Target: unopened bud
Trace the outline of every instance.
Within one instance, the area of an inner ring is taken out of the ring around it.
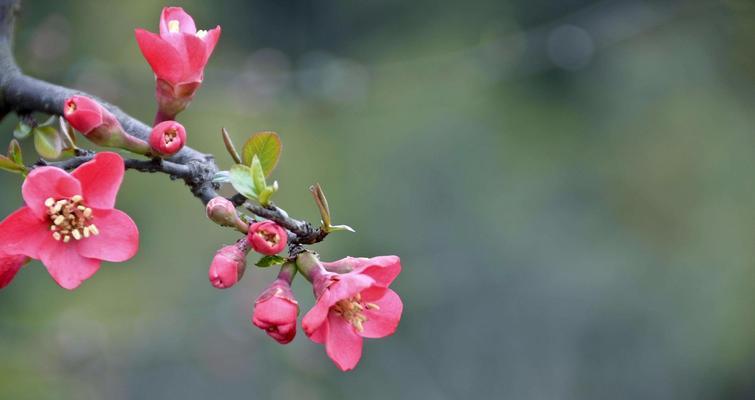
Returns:
[[[246,265],[246,252],[237,245],[230,245],[222,248],[216,253],[213,259],[208,272],[209,280],[214,287],[221,289],[229,288],[237,283],[243,275]]]
[[[64,116],[74,129],[80,132],[90,141],[101,146],[124,149],[139,154],[147,154],[150,146],[144,141],[134,137],[125,132],[115,116],[96,101],[86,96],[74,95],[64,101]]]
[[[224,226],[232,227],[244,233],[247,233],[249,228],[248,224],[241,220],[237,213],[235,208],[232,202],[221,196],[217,196],[209,201],[206,209],[208,218],[219,225]]]

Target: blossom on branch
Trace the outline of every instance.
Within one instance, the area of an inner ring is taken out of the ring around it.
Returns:
[[[159,35],[142,29],[135,29],[136,39],[142,53],[154,72],[156,80],[156,97],[161,117],[156,122],[172,119],[187,107],[203,80],[205,67],[221,34],[220,26],[210,30],[197,30],[193,18],[180,7],[165,7],[162,12],[159,25]]]
[[[164,121],[154,126],[149,137],[149,144],[153,152],[160,156],[167,157],[174,155],[184,147],[187,137],[185,129],[181,124],[175,121]]]
[[[286,344],[290,342],[294,339],[296,332],[297,319],[299,308],[296,300],[290,286],[290,278],[280,277],[269,285],[257,299],[254,304],[252,321],[254,325],[263,330],[272,338],[282,344]]]
[[[263,221],[255,223],[250,226],[247,238],[249,243],[256,252],[266,255],[274,255],[282,251],[285,247],[287,243],[287,234],[285,230],[273,221]]]
[[[40,260],[53,278],[62,287],[72,291],[99,269],[101,261],[122,262],[131,258],[137,253],[139,233],[136,225],[128,215],[114,208],[116,197],[124,175],[124,161],[117,153],[102,152],[70,173],[56,167],[40,167],[31,171],[22,185],[22,193],[25,205],[0,222],[0,253],[21,255]]]
[[[325,345],[326,353],[341,370],[346,371],[354,368],[361,358],[363,338],[380,338],[394,334],[400,320],[403,308],[401,298],[388,287],[401,271],[400,259],[395,256],[383,256],[372,258],[349,258],[354,261],[352,272],[341,274],[326,271],[321,264],[309,270],[317,301],[315,305],[303,318],[302,327],[309,338],[314,342]]]
[[[244,273],[246,266],[246,245],[235,244],[226,246],[218,250],[211,263],[208,273],[209,279],[212,285],[217,288],[222,289],[230,288],[240,280]]]

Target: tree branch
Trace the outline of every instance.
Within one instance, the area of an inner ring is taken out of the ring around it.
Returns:
[[[19,9],[20,0],[0,0],[0,120],[11,110],[21,115],[36,111],[48,114],[63,116],[64,100],[74,95],[81,95],[94,98],[115,115],[126,132],[140,139],[147,141],[151,131],[149,126],[127,114],[117,107],[89,94],[43,81],[24,75],[17,65],[13,56],[12,47],[14,21]],[[219,185],[211,181],[218,170],[213,155],[202,153],[187,146],[179,152],[166,160],[155,159],[145,160],[125,159],[126,168],[147,172],[164,172],[174,179],[182,179],[190,188],[192,193],[205,204],[218,195]],[[243,196],[237,195],[232,198],[236,206],[241,206],[258,216],[272,220],[289,230],[294,236],[291,241],[292,245],[317,243],[326,237],[328,233],[304,221],[299,221],[289,217],[285,211],[272,205],[266,207],[246,202]],[[94,155],[86,153],[63,161],[52,162],[41,160],[37,165],[48,165],[70,170],[91,159]]]

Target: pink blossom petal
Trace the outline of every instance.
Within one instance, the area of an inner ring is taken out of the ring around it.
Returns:
[[[137,253],[139,245],[139,232],[133,220],[125,213],[117,209],[107,210],[94,209],[93,222],[99,231],[99,235],[94,235],[76,242],[75,246],[81,256],[94,259],[115,262],[121,262],[130,259]]]
[[[330,306],[330,294],[327,290],[320,296],[312,309],[302,318],[302,327],[306,334],[311,338],[313,334],[321,328],[326,320]]]
[[[308,336],[313,342],[320,344],[325,344],[327,336],[328,330],[328,323],[322,324]]]
[[[206,45],[206,58],[209,59],[220,37],[221,33],[221,26],[217,26],[213,29],[209,30],[207,34],[204,38]],[[206,59],[205,63],[208,61]]]
[[[4,219],[0,224],[0,251],[7,254],[19,254],[38,259],[40,252],[50,246],[54,246],[55,242],[49,230],[50,223],[42,220],[37,217],[29,207],[22,207]]]
[[[100,152],[93,159],[83,164],[74,170],[71,174],[80,182],[85,204],[90,207],[105,209],[111,209],[115,204],[116,197],[124,176],[125,169],[123,159],[117,153],[109,152]]]
[[[172,84],[180,83],[184,69],[184,59],[180,54],[170,43],[154,33],[141,29],[135,29],[135,35],[140,49],[156,76]]]
[[[169,32],[169,21],[174,20],[179,22],[179,32],[183,33],[194,34],[196,33],[196,27],[193,18],[180,7],[165,7],[162,11],[159,26],[160,32],[160,36],[166,36],[172,34],[177,34]]]
[[[370,276],[375,280],[377,285],[388,287],[401,272],[401,266],[399,257],[395,256],[380,256],[367,259],[356,259],[356,265],[354,272],[365,274]]]
[[[99,269],[101,261],[81,256],[77,251],[77,246],[73,243],[55,242],[55,245],[49,247],[40,253],[41,260],[54,280],[62,287],[69,290],[75,289],[85,280],[89,278]]]
[[[326,337],[326,353],[343,372],[354,368],[361,358],[363,340],[355,331],[352,325],[336,314],[332,312],[328,317],[328,331]]]
[[[0,254],[0,289],[1,289],[8,285],[14,278],[16,274],[28,260],[28,257],[21,255],[8,255]]]
[[[367,317],[367,321],[362,324],[364,329],[360,334],[361,336],[369,338],[379,338],[391,335],[395,332],[401,318],[403,307],[401,299],[393,290],[387,289],[383,297],[377,300],[368,302],[378,305],[379,309],[364,308],[363,314]]]
[[[22,185],[22,193],[25,203],[39,219],[46,218],[47,214],[47,208],[44,204],[45,200],[51,197],[55,199],[68,198],[81,193],[81,187],[79,181],[61,169],[53,167],[39,167],[31,171]]]

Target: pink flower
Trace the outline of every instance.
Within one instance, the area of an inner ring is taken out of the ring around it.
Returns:
[[[6,255],[0,253],[0,289],[1,289],[8,285],[14,278],[17,273],[29,259],[28,257],[21,255]]]
[[[65,100],[63,114],[72,127],[83,134],[90,141],[101,146],[121,148],[140,154],[146,154],[149,149],[147,143],[126,133],[115,116],[95,100],[85,96],[75,95]]]
[[[298,304],[291,289],[289,282],[282,278],[278,278],[257,298],[254,307],[252,321],[254,325],[263,330],[271,337],[282,344],[286,344],[292,341],[295,336],[298,311]]]
[[[158,155],[166,157],[174,155],[184,147],[187,136],[184,127],[179,123],[175,121],[169,120],[160,123],[153,127],[149,139],[149,143],[153,152]]]
[[[21,255],[40,260],[54,279],[62,287],[72,291],[99,269],[101,261],[119,262],[128,260],[135,255],[138,249],[138,230],[131,218],[123,212],[113,208],[118,191],[124,175],[124,161],[117,153],[102,152],[70,173],[54,167],[40,167],[31,171],[22,185],[22,190],[25,206],[17,210],[0,223],[0,253]]]
[[[175,115],[187,107],[196,91],[202,84],[204,68],[220,36],[221,30],[219,26],[208,31],[202,30],[197,30],[192,17],[179,7],[165,7],[162,12],[160,20],[160,35],[141,29],[136,29],[135,33],[138,44],[144,56],[151,67],[156,77],[156,97],[158,101],[160,111],[166,119],[174,119]]]
[[[341,370],[346,371],[354,368],[361,357],[363,338],[379,338],[391,335],[395,332],[401,317],[403,305],[399,296],[388,287],[401,271],[400,259],[395,256],[382,256],[369,259],[356,259],[353,271],[345,274],[340,274],[319,270],[314,270],[313,284],[317,300],[315,305],[303,318],[302,325],[305,332],[310,339],[317,343],[325,345],[327,354]]]
[[[263,221],[255,223],[250,226],[247,238],[249,243],[256,252],[266,255],[274,255],[282,251],[285,247],[287,243],[287,234],[285,230],[273,221]]]
[[[217,252],[213,259],[208,272],[209,279],[212,285],[219,289],[229,288],[236,284],[242,277],[246,266],[246,252],[237,245],[230,245],[222,248]]]

